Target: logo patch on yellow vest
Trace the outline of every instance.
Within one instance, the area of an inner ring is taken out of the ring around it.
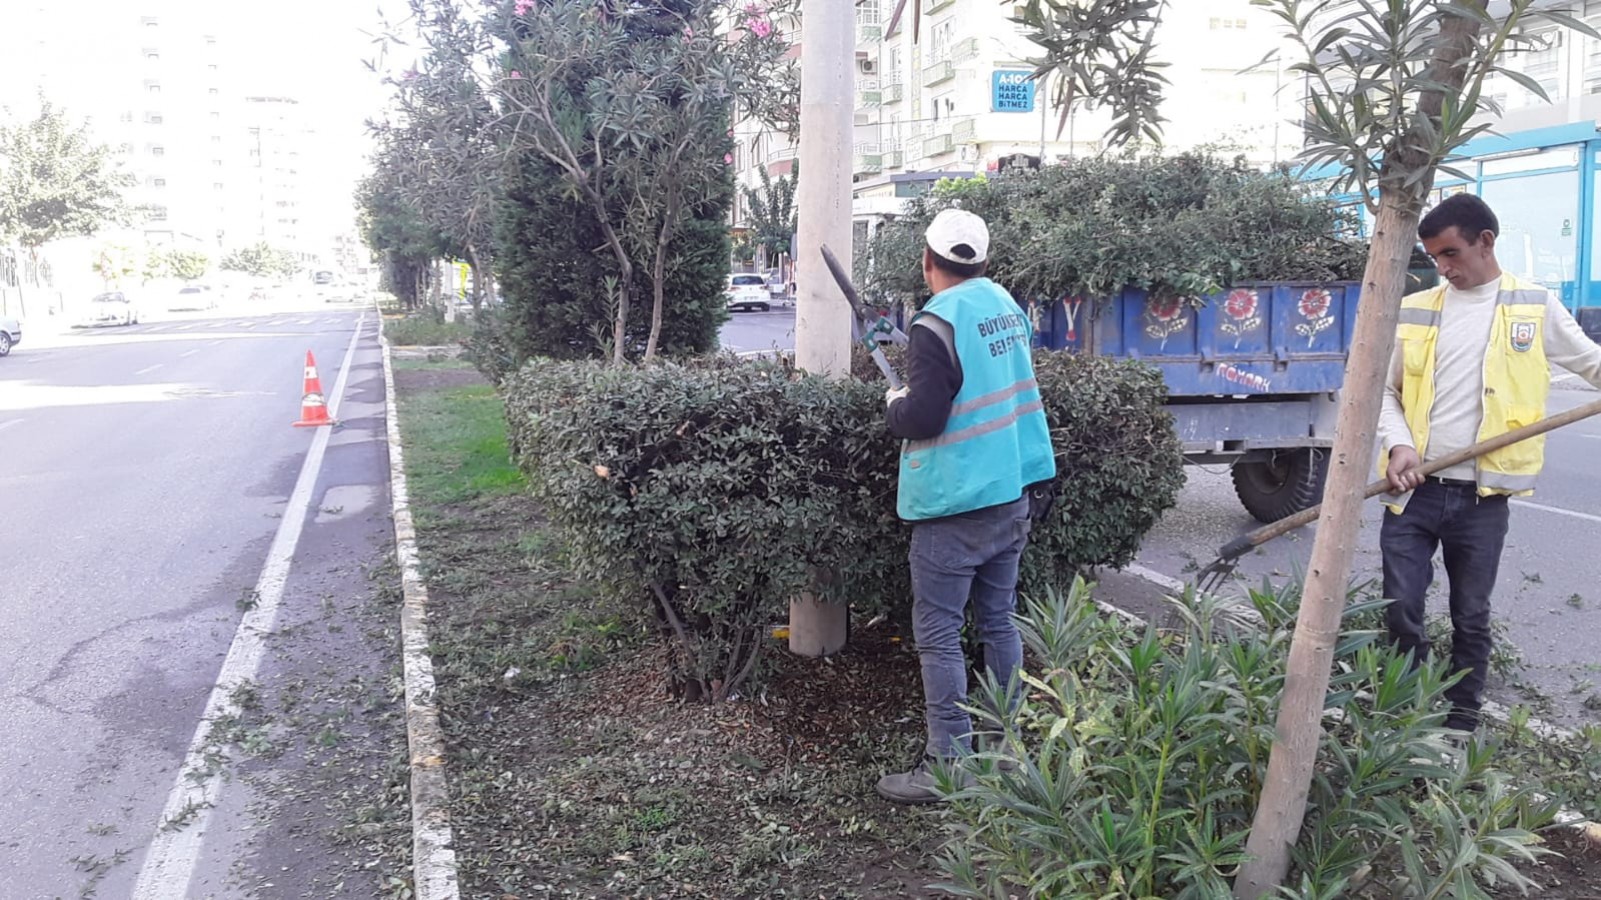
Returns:
[[[1537,323],[1530,321],[1516,321],[1511,323],[1510,342],[1513,350],[1519,352],[1527,352],[1532,348],[1537,332]]]

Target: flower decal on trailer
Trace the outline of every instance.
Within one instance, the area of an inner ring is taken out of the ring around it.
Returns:
[[[1298,305],[1298,311],[1306,321],[1296,326],[1296,333],[1308,338],[1308,348],[1313,344],[1318,334],[1332,326],[1335,318],[1329,314],[1332,298],[1328,289],[1314,288],[1303,292]]]
[[[1254,331],[1260,326],[1262,320],[1259,314],[1259,295],[1255,290],[1245,289],[1236,289],[1228,294],[1223,304],[1223,311],[1229,320],[1222,323],[1219,330],[1235,337],[1235,348],[1238,349],[1241,339],[1248,333]]]
[[[1144,330],[1145,334],[1152,339],[1161,341],[1164,349],[1169,337],[1187,327],[1190,321],[1189,308],[1184,299],[1176,296],[1153,298],[1148,299],[1145,312],[1146,326]]]

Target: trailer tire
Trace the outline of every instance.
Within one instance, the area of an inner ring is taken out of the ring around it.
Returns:
[[[1247,511],[1260,522],[1271,523],[1287,517],[1321,502],[1328,468],[1328,451],[1308,448],[1278,451],[1267,461],[1237,463],[1231,469],[1237,496]]]

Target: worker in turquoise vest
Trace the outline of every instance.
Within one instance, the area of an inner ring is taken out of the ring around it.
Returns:
[[[1601,388],[1601,348],[1587,338],[1566,308],[1546,288],[1500,270],[1495,251],[1500,226],[1494,213],[1479,197],[1461,192],[1442,201],[1422,219],[1417,232],[1446,284],[1404,297],[1380,422],[1380,469],[1392,486],[1380,535],[1387,622],[1394,645],[1421,660],[1431,648],[1425,626],[1425,599],[1434,575],[1433,557],[1440,549],[1449,583],[1449,608],[1453,629],[1451,671],[1464,674],[1445,694],[1453,705],[1445,724],[1464,733],[1476,730],[1491,652],[1491,597],[1509,524],[1509,496],[1531,494],[1543,463],[1544,437],[1524,441],[1423,478],[1418,466],[1544,418],[1553,363]]]
[[[987,668],[1001,684],[1016,685],[1022,646],[1013,621],[1019,565],[1033,519],[1046,508],[1057,469],[1033,364],[1031,321],[1006,290],[985,277],[989,236],[985,221],[971,212],[949,209],[936,216],[927,231],[921,267],[933,299],[911,320],[907,386],[887,393],[889,430],[904,441],[900,464],[897,512],[913,524],[910,556],[914,633],[921,664],[928,731],[924,759],[908,772],[885,775],[876,788],[889,801],[914,804],[939,800],[929,763],[971,752],[972,722],[959,705],[967,701],[967,670],[959,639],[970,599]]]

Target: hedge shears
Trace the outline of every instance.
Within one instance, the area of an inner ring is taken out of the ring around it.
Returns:
[[[868,308],[861,300],[847,273],[828,247],[823,244],[821,251],[825,263],[853,311],[853,338],[861,343],[869,352],[892,389],[903,388],[903,383],[882,350],[882,343],[904,344],[908,342],[907,335],[882,312],[876,312]]]

